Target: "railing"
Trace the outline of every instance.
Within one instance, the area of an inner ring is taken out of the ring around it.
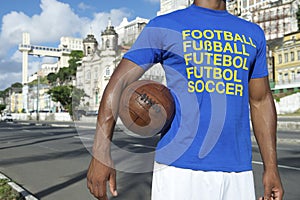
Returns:
[[[32,45],[20,44],[19,47],[19,49],[35,50],[48,51],[57,52],[61,52],[70,53],[71,51],[70,49],[64,48],[63,49],[59,48],[50,47],[40,46]]]

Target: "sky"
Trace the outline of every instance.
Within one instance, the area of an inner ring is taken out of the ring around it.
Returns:
[[[110,17],[113,26],[118,26],[125,16],[130,21],[138,17],[149,19],[155,17],[160,5],[160,0],[0,0],[0,16],[1,20],[0,31],[0,90],[4,90],[16,82],[22,82],[22,54],[18,50],[18,46],[22,40],[22,33],[26,32],[30,33],[30,40],[32,45],[43,45],[53,47],[58,47],[61,37],[66,36],[70,37],[85,38],[87,34],[92,32],[99,41],[100,33],[104,30],[108,23]],[[40,63],[47,62],[55,62],[50,58],[43,58],[39,60],[33,56],[29,56],[29,75],[34,73],[38,70]]]

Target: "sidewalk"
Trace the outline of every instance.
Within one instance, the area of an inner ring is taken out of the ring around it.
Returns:
[[[278,130],[286,131],[288,130],[299,131],[300,134],[300,116],[298,115],[289,115],[281,116],[282,115],[278,116],[278,120],[277,127]]]
[[[56,121],[38,121],[34,120],[26,121],[16,121],[19,123],[31,125],[45,126],[66,127],[75,127],[92,128],[92,129],[96,127],[96,116],[92,116],[90,117],[82,117],[80,121],[68,121],[70,122],[62,121],[64,122]],[[280,131],[299,131],[300,134],[300,115],[279,115],[278,117],[277,130]],[[119,119],[117,123],[117,124],[121,123]]]

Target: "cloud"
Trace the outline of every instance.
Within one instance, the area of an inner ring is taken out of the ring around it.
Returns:
[[[9,87],[14,83],[19,82],[21,83],[20,79],[21,73],[19,72],[15,73],[17,72],[12,72],[10,73],[5,73],[0,76],[0,86],[1,90],[3,90]],[[9,79],[9,84],[8,82]]]
[[[110,20],[111,20],[112,25],[116,26],[120,24],[122,21],[124,17],[128,17],[131,15],[129,11],[126,9],[113,9],[108,13],[96,13],[94,14],[93,19],[90,23],[90,27],[85,26],[84,35],[86,35],[92,31],[92,34],[94,34],[99,44],[101,44],[101,40],[100,35],[101,37],[101,32],[107,27],[109,19]]]
[[[84,10],[89,10],[93,9],[93,7],[88,5],[83,2],[81,2],[78,4],[78,8],[81,10],[86,11]]]
[[[160,0],[145,0],[145,1],[153,3],[160,3]]]
[[[61,37],[65,36],[85,38],[87,34],[91,32],[91,26],[92,28],[92,32],[96,37],[100,44],[100,39],[101,31],[103,31],[107,25],[109,16],[111,18],[113,25],[118,25],[124,17],[129,17],[131,13],[124,9],[113,9],[108,12],[94,13],[93,18],[91,19],[85,17],[81,17],[76,14],[69,4],[63,3],[56,0],[41,0],[40,6],[41,8],[41,12],[32,16],[29,16],[21,12],[12,11],[2,17],[2,27],[0,27],[0,47],[6,47],[4,48],[0,48],[0,72],[2,72],[0,90],[10,86],[11,81],[16,79],[10,79],[3,81],[3,77],[19,77],[19,82],[21,82],[21,54],[16,52],[19,44],[20,44],[22,39],[22,33],[27,32],[30,34],[31,44],[42,45],[42,44],[59,43]],[[83,9],[89,9],[88,5],[82,3],[78,5]],[[7,65],[14,65],[14,67],[8,68]],[[15,72],[17,68],[20,72]]]

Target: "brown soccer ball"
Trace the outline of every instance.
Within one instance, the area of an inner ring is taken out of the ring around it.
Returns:
[[[168,88],[162,84],[154,81],[148,80],[140,80],[132,83],[126,87],[122,93],[119,106],[119,116],[123,123],[126,128],[135,133],[141,136],[145,137],[149,137],[155,135],[164,131],[169,127],[172,121],[175,111],[175,106],[173,97],[170,92]]]

